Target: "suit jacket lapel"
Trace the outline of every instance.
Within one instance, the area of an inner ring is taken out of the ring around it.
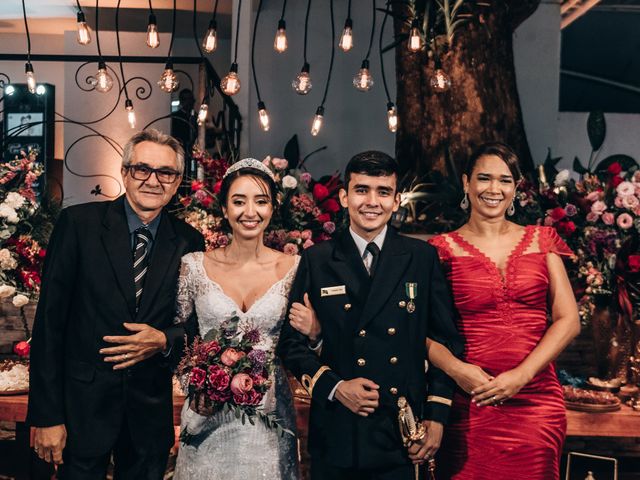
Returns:
[[[103,224],[104,228],[101,238],[114,272],[118,285],[127,305],[132,317],[135,317],[135,289],[133,273],[133,257],[130,236],[124,209],[124,195],[111,203],[104,218]]]
[[[353,296],[362,303],[366,299],[370,282],[370,279],[358,250],[348,230],[337,237],[332,257],[329,262],[329,267],[333,270],[335,274],[346,287],[349,294]]]
[[[363,328],[385,305],[398,283],[402,278],[410,263],[411,258],[411,254],[404,249],[399,235],[390,227],[389,227],[381,253],[378,262],[375,275],[371,284],[365,306],[359,322],[358,328]]]

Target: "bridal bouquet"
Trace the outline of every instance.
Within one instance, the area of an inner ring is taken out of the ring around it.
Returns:
[[[198,337],[188,346],[176,372],[183,381],[183,387],[187,392],[187,402],[194,401],[200,414],[213,414],[217,412],[232,412],[244,424],[247,420],[252,426],[258,418],[269,428],[276,429],[279,435],[292,432],[284,428],[273,414],[265,412],[260,408],[260,404],[271,385],[270,377],[274,370],[274,356],[270,350],[259,348],[260,332],[254,328],[238,329],[239,318],[236,316],[223,323],[220,329],[211,329],[202,339]],[[185,430],[181,434],[181,440],[187,444],[192,435]]]

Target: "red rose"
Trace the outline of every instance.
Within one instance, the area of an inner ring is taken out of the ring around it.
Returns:
[[[202,388],[206,378],[206,371],[200,368],[196,367],[191,371],[189,380],[192,385],[199,389]]]
[[[226,402],[231,398],[232,394],[229,390],[220,390],[222,391],[215,390],[211,390],[207,393],[212,401],[222,403]]]
[[[623,180],[622,178],[618,176],[614,176],[611,181],[612,185],[614,188],[618,186],[619,184],[623,182]]]
[[[200,201],[201,205],[206,209],[207,208],[209,208],[213,201],[213,198],[210,196],[208,195]]]
[[[313,195],[315,199],[319,202],[321,202],[329,196],[329,190],[323,184],[317,183],[316,183],[313,188]]]
[[[46,249],[42,247],[38,253],[38,254],[40,258],[45,258],[46,254]]]
[[[228,373],[224,370],[218,366],[214,365],[208,367],[208,378],[210,387],[212,390],[219,391],[225,390],[229,387],[230,381],[230,377]]]
[[[561,207],[555,207],[550,213],[551,218],[556,222],[562,219],[566,216],[566,211]]]
[[[13,350],[15,354],[21,357],[28,357],[30,352],[30,346],[29,341],[21,341],[16,344],[15,345]]]
[[[636,254],[632,255],[629,255],[628,260],[628,262],[629,272],[633,273],[637,273],[640,272],[640,255]]]
[[[316,217],[317,221],[324,224],[325,222],[330,221],[331,218],[329,214],[327,213],[323,213],[319,215]]]
[[[191,184],[191,190],[192,192],[196,192],[200,190],[204,187],[204,183],[200,181],[196,180],[193,180]]]
[[[556,226],[557,231],[562,235],[565,236],[569,236],[575,232],[576,228],[574,222],[570,221],[562,221],[564,222],[559,222]]]
[[[338,202],[334,199],[333,198],[329,198],[322,204],[322,208],[326,211],[330,213],[336,213],[340,210],[340,206]]]
[[[622,172],[622,167],[619,162],[614,162],[607,168],[607,172],[612,175],[617,175]]]
[[[213,191],[215,194],[219,194],[222,185],[222,181],[221,180],[217,182],[216,182],[213,187]]]
[[[236,404],[241,405],[258,405],[262,399],[263,395],[254,390],[249,391],[244,393],[238,394],[234,394],[233,397]]]
[[[203,350],[205,354],[209,355],[213,355],[217,354],[220,350],[221,349],[217,341],[211,341],[203,344],[202,345]]]

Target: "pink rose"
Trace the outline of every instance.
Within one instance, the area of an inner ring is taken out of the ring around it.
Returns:
[[[635,183],[640,183],[640,170],[638,170],[633,174],[632,181]]]
[[[292,256],[298,254],[298,247],[294,244],[290,243],[286,243],[284,246],[283,251],[285,254],[292,255]]]
[[[194,385],[198,389],[202,388],[206,378],[206,371],[200,368],[194,367],[190,374],[190,384]]]
[[[634,209],[634,213],[636,216],[640,216],[640,205]]]
[[[230,367],[235,365],[239,360],[243,358],[246,354],[233,348],[227,348],[222,354],[220,358],[221,362],[225,365]]]
[[[632,210],[637,206],[640,204],[640,200],[634,195],[628,195],[623,197],[622,198],[622,203],[623,207]]]
[[[618,196],[616,196],[614,200],[614,205],[618,208],[623,208],[623,206],[622,197]]]
[[[592,191],[594,192],[590,192],[586,197],[587,200],[592,202],[599,199],[601,196],[601,192],[599,191]]]
[[[554,221],[552,217],[548,216],[544,218],[544,225],[547,226],[552,226],[554,223]]]
[[[283,170],[287,168],[288,166],[288,161],[285,159],[275,157],[271,159],[271,164],[277,169]]]
[[[216,391],[221,391],[227,389],[229,385],[230,380],[230,376],[225,370],[220,367],[215,365],[208,366],[208,377],[210,388]]]
[[[307,240],[311,238],[312,237],[312,233],[311,230],[306,229],[301,232],[301,237],[303,240]]]
[[[605,212],[602,216],[602,221],[607,225],[613,225],[615,222],[615,216],[613,213],[609,212]]]
[[[335,231],[336,227],[334,223],[329,221],[328,221],[323,224],[323,228],[325,232],[329,234],[333,234]]]
[[[607,208],[607,207],[604,201],[599,200],[594,202],[591,206],[591,212],[596,214],[597,215],[601,215]]]
[[[589,212],[586,216],[586,220],[589,222],[593,223],[597,221],[599,217],[599,215],[593,212]]]
[[[239,373],[234,375],[231,381],[230,390],[236,395],[241,395],[250,391],[253,387],[253,381],[249,375],[244,373]]]
[[[630,215],[626,213],[623,213],[618,216],[617,221],[617,225],[621,228],[625,230],[628,229],[633,226],[633,219]]]
[[[293,239],[298,239],[301,237],[301,233],[300,232],[296,230],[291,230],[293,231],[289,232],[289,237]]]
[[[209,355],[213,355],[217,354],[220,350],[220,347],[217,341],[211,341],[209,342],[203,343],[202,346],[204,352]]]
[[[314,245],[314,243],[311,239],[307,239],[303,244],[303,248],[306,249]]]
[[[312,178],[311,174],[307,172],[304,172],[300,174],[300,180],[308,186]]]
[[[619,196],[623,197],[629,195],[634,195],[635,191],[635,187],[634,186],[631,182],[627,181],[622,181],[616,188],[616,192],[617,192]]]

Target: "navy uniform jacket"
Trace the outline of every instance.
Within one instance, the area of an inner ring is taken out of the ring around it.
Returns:
[[[184,332],[182,326],[174,326],[175,297],[181,257],[188,252],[204,249],[203,236],[194,229],[164,210],[154,240],[139,309],[136,313],[132,247],[122,196],[114,201],[96,202],[68,207],[62,211],[53,232],[45,260],[42,287],[34,324],[31,355],[29,404],[27,420],[30,425],[42,427],[65,424],[68,436],[66,449],[79,456],[97,456],[106,453],[112,448],[124,422],[128,423],[133,441],[140,450],[152,452],[168,451],[174,441],[172,402],[172,374],[168,359],[159,353],[127,369],[115,371],[99,352],[102,347],[114,346],[103,341],[103,335],[131,335],[122,322],[146,323],[166,334],[168,343],[178,355]]]
[[[454,324],[451,296],[435,249],[425,242],[400,236],[390,226],[381,251],[374,279],[370,278],[351,235],[346,231],[333,240],[313,246],[303,253],[290,296],[290,302],[302,302],[304,292],[308,293],[322,327],[323,344],[319,355],[309,348],[307,339],[285,322],[279,345],[279,352],[286,366],[305,386],[312,396],[309,433],[309,449],[313,459],[339,467],[383,468],[409,464],[406,449],[402,445],[397,419],[398,412],[397,399],[404,395],[418,418],[446,423],[455,386],[454,382],[440,370],[431,366],[425,375],[426,339],[431,338],[447,346],[456,356],[462,352],[462,343]],[[364,418],[354,414],[337,400],[329,401],[328,397],[338,382],[359,377],[369,378],[380,386],[380,407],[372,414]],[[407,282],[418,284],[414,313],[408,311]]]

